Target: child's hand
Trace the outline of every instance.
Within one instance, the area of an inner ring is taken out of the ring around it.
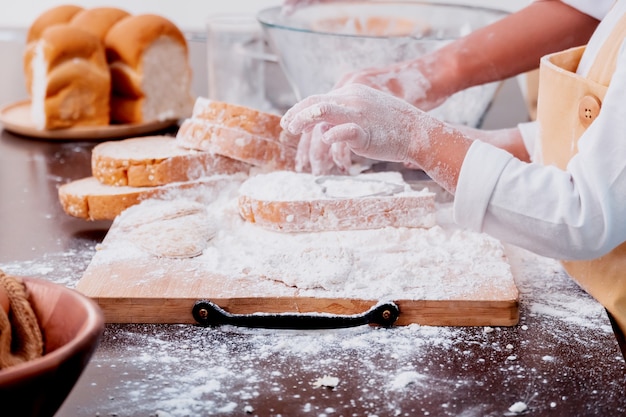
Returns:
[[[298,146],[296,158],[296,171],[303,172],[309,171],[315,175],[345,173],[349,172],[352,162],[351,153],[346,143],[328,144],[322,140],[322,136],[331,126],[325,123],[321,123],[314,126],[312,130],[308,131],[302,133]]]
[[[318,125],[322,124],[321,141],[328,145],[345,143],[356,154],[370,159],[398,162],[409,162],[410,152],[418,152],[428,138],[431,124],[440,124],[428,115],[402,100],[369,87],[357,84],[352,84],[323,95],[310,96],[294,106],[283,117],[281,126],[293,134],[311,132]]]

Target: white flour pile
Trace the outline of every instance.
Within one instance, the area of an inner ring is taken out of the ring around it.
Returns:
[[[240,193],[259,200],[268,200],[269,196],[274,201],[300,201],[339,198],[357,198],[382,195],[390,196],[395,195],[429,195],[428,190],[416,191],[411,189],[411,186],[402,179],[402,175],[398,172],[361,173],[357,177],[343,176],[319,176],[281,171],[277,171],[267,174],[257,175],[244,182],[240,188]]]
[[[207,205],[208,222],[216,227],[202,254],[194,259],[195,269],[205,269],[208,275],[221,275],[235,278],[244,276],[284,283],[287,287],[297,287],[301,296],[330,296],[379,300],[390,299],[443,299],[467,296],[469,285],[472,291],[488,300],[500,283],[511,284],[512,274],[500,242],[484,234],[449,229],[438,225],[429,229],[411,228],[396,228],[308,233],[285,233],[268,231],[256,225],[244,222],[237,212],[237,184],[222,192],[217,200]],[[151,200],[130,208],[119,217],[94,260],[94,265],[109,265],[114,262],[131,259],[151,259],[143,244],[133,239],[132,234],[126,233],[133,225],[128,220],[140,217],[153,219],[164,224],[171,221],[171,202]],[[206,238],[206,233],[187,233],[184,241],[156,223],[147,239],[160,242],[160,247],[175,246],[199,247],[188,240]],[[450,211],[440,210],[440,223],[447,222]],[[186,215],[182,214],[176,221],[183,221]],[[185,204],[178,200],[177,205]]]

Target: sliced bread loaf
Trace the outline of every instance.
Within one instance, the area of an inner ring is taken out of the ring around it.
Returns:
[[[173,183],[156,187],[109,186],[101,183],[94,177],[89,177],[73,181],[60,186],[58,192],[60,202],[65,212],[69,215],[87,220],[112,220],[126,209],[140,202],[149,198],[176,199],[174,198],[209,199],[220,190],[236,181],[241,182],[248,176],[244,174],[236,174],[232,175],[216,175],[192,181]]]
[[[297,147],[297,138],[284,132],[280,126],[280,116],[259,111],[243,106],[214,101],[204,98],[198,98],[194,106],[192,117],[183,121],[176,138],[179,145],[185,148],[205,151],[222,155],[269,170],[293,170]]]
[[[112,96],[111,117],[112,121],[122,123],[139,123],[157,120],[178,119],[189,117],[193,106],[193,99],[191,95],[191,71],[189,63],[188,48],[184,35],[176,25],[164,17],[150,14],[142,14],[124,18],[113,26],[106,35],[105,44],[112,77]]]

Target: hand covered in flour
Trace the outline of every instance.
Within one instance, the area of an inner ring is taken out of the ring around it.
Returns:
[[[356,154],[369,159],[408,163],[419,166],[432,178],[449,191],[454,192],[463,160],[472,141],[464,132],[437,119],[396,97],[363,85],[352,84],[326,94],[310,96],[298,103],[286,112],[281,121],[282,128],[293,134],[310,132],[317,128],[320,141],[328,145],[343,145]]]
[[[283,116],[282,123],[283,128],[294,134],[302,133],[306,135],[312,132],[311,137],[318,138],[321,144],[316,146],[346,146],[357,155],[372,159],[399,162],[408,162],[412,153],[418,152],[424,141],[428,141],[428,126],[432,123],[437,123],[430,116],[407,103],[390,95],[362,85],[354,84],[332,91],[327,94],[310,96],[294,106]]]
[[[351,153],[347,145],[343,143],[330,144],[322,140],[323,135],[331,126],[326,123],[321,123],[314,126],[312,129],[302,132],[297,151],[296,158],[296,171],[301,172],[305,172],[309,171],[315,175],[345,173],[349,172],[352,162]]]

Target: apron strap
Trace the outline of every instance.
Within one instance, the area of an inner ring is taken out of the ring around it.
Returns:
[[[620,18],[615,26],[599,50],[589,71],[587,78],[592,80],[601,85],[608,86],[616,67],[616,62],[619,51],[623,42],[626,37],[626,14]]]

